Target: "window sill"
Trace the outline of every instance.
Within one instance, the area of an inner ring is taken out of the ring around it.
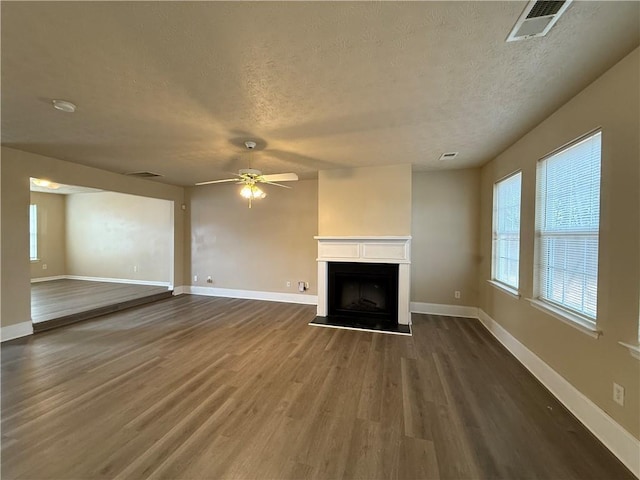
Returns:
[[[631,356],[639,360],[640,360],[640,345],[635,345],[623,342],[617,342],[621,345],[627,348],[628,349]]]
[[[32,263],[36,263],[40,262],[40,259],[38,258],[34,258],[36,259],[30,259],[31,264]]]
[[[519,299],[521,296],[517,290],[513,288],[494,280],[487,280],[487,282],[501,291],[515,298]]]
[[[603,334],[598,330],[592,325],[580,317],[562,309],[537,299],[527,299],[533,307],[554,317],[566,324],[596,339]]]

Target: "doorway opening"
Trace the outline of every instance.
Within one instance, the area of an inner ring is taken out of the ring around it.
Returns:
[[[173,205],[172,201],[49,182],[32,178],[30,210],[31,316],[35,332],[49,329],[172,296],[172,289],[174,248]]]

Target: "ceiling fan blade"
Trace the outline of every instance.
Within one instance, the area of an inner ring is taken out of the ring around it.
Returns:
[[[278,183],[267,181],[263,181],[259,183],[263,183],[273,185],[280,187],[291,189],[292,187],[285,185],[280,184]]]
[[[298,176],[294,173],[284,173],[280,174],[262,175],[263,179],[267,182],[277,182],[298,181]]]
[[[194,184],[198,186],[210,184],[221,183],[238,181],[237,177],[232,179],[229,179],[217,180],[201,182]]]

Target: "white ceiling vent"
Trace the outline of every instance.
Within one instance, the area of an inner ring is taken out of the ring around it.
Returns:
[[[439,159],[440,160],[449,160],[453,159],[457,156],[459,152],[445,152],[447,153],[443,153]]]
[[[568,7],[572,0],[554,1],[546,1],[541,0],[529,2],[507,38],[507,42],[515,41],[538,37],[545,36]]]
[[[163,175],[157,173],[146,171],[137,171],[135,172],[130,172],[124,173],[124,175],[137,177],[141,178],[145,178],[162,177]]]

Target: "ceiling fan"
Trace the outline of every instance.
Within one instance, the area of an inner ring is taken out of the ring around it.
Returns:
[[[260,183],[273,185],[285,188],[293,188],[277,182],[298,181],[298,176],[294,173],[288,173],[263,175],[261,171],[250,168],[239,170],[235,178],[208,181],[196,183],[196,185],[205,185],[219,183],[235,182],[239,185],[244,185],[240,191],[241,196],[249,200],[249,209],[252,205],[252,200],[264,198],[267,194],[256,185]],[[250,151],[256,148],[256,142],[248,141],[244,143],[246,147]]]

